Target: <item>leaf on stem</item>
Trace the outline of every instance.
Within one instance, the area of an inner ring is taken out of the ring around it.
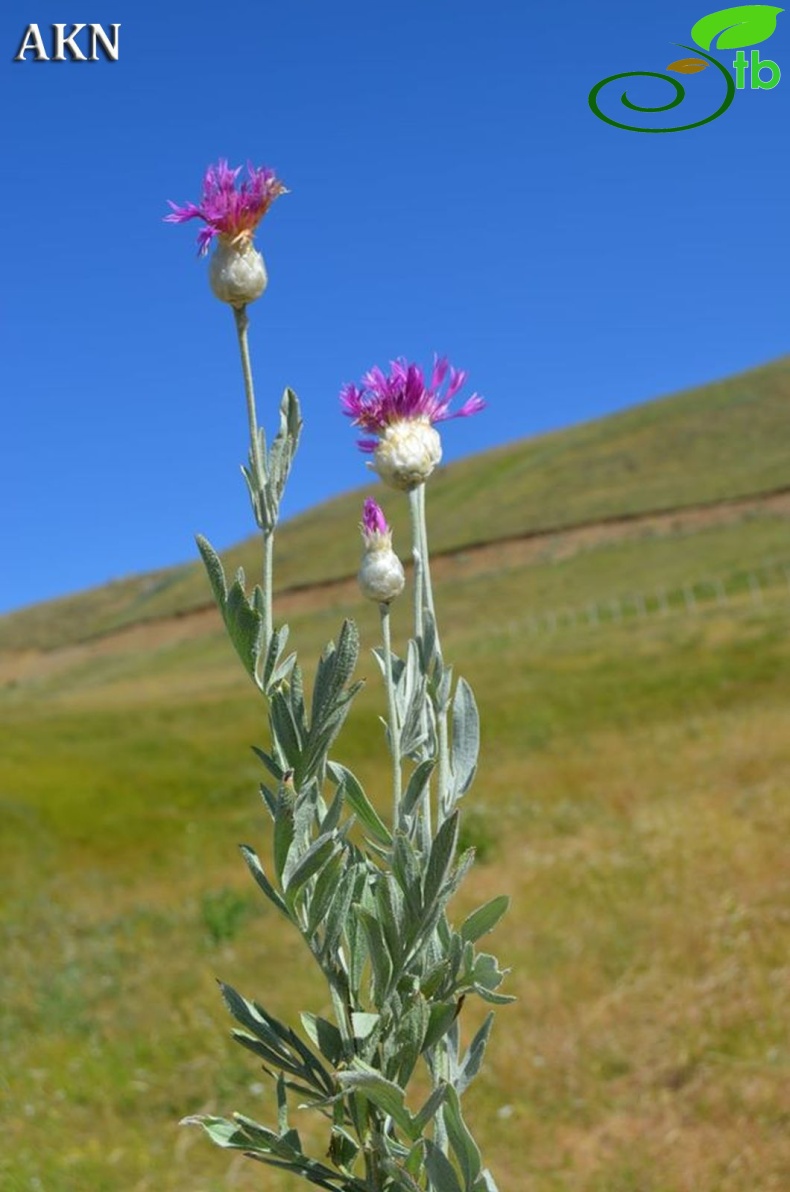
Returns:
[[[415,1121],[404,1104],[404,1090],[393,1082],[386,1079],[381,1072],[357,1058],[350,1069],[337,1073],[337,1079],[345,1091],[362,1091],[368,1099],[392,1119],[410,1139],[415,1140],[419,1135],[415,1127]]]
[[[228,590],[223,566],[219,557],[205,538],[199,535],[196,541],[207,572],[212,591],[219,608],[232,644],[245,669],[259,688],[264,689],[257,673],[257,665],[263,646],[263,617],[259,607],[259,601],[254,595],[252,600],[248,600],[244,587],[245,579],[243,569],[239,570],[233,583]]]
[[[339,763],[329,761],[327,769],[333,781],[342,785],[346,801],[370,835],[383,844],[388,845],[392,843],[392,835],[367,797],[359,781],[351,771]]]
[[[469,915],[460,928],[460,934],[463,940],[469,942],[474,942],[494,928],[508,909],[509,903],[509,898],[503,895],[494,898]]]
[[[430,1183],[431,1192],[464,1192],[454,1168],[448,1159],[431,1139],[425,1139],[425,1163]]]
[[[489,1013],[483,1023],[474,1036],[459,1066],[458,1073],[453,1083],[458,1095],[461,1096],[477,1074],[481,1066],[492,1027],[494,1017],[493,1013]]]
[[[480,728],[479,715],[471,688],[465,679],[460,678],[457,685],[452,707],[451,788],[453,803],[461,798],[471,786],[476,771],[480,744]]]
[[[279,910],[290,919],[291,917],[287,907],[280,895],[274,888],[267,877],[256,853],[249,846],[243,845],[239,848],[254,879],[266,896],[273,904]]]
[[[463,1192],[473,1192],[474,1183],[481,1173],[481,1153],[462,1116],[458,1094],[454,1088],[449,1088],[445,1105],[442,1111],[450,1145],[455,1156],[463,1179]]]

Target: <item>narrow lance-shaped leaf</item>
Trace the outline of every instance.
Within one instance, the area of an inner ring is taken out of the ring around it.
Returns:
[[[332,855],[336,853],[340,846],[335,833],[330,833],[317,838],[302,855],[295,864],[291,866],[291,857],[285,868],[283,875],[283,883],[285,887],[287,899],[291,899],[306,883],[313,876],[319,871]]]
[[[197,545],[203,560],[215,600],[223,614],[227,595],[227,587],[223,568],[220,558],[206,538],[198,534],[196,538]],[[210,1119],[222,1122],[225,1119]]]
[[[221,1148],[244,1149],[249,1148],[249,1139],[245,1136],[236,1123],[220,1117],[208,1115],[194,1115],[181,1120],[180,1125],[197,1125],[202,1127],[212,1141]]]
[[[262,681],[264,689],[268,690],[273,678],[278,661],[288,639],[289,633],[289,627],[285,625],[280,628],[274,628],[269,642],[262,673]],[[256,594],[261,590],[256,587]]]
[[[455,812],[445,820],[436,835],[431,850],[425,877],[423,898],[426,911],[430,909],[437,897],[447,877],[454,857],[458,834],[458,813]]]
[[[479,716],[472,691],[467,681],[462,678],[458,681],[452,708],[452,739],[451,760],[453,801],[459,799],[470,787],[476,771],[480,742]]]
[[[257,855],[250,846],[242,845],[240,849],[253,877],[268,899],[284,914],[290,919],[290,915],[287,907],[280,895],[271,884],[268,879]]]
[[[447,1094],[448,1085],[445,1083],[440,1083],[432,1092],[424,1104],[414,1118],[415,1126],[421,1135],[430,1123],[438,1110],[444,1102]]]
[[[356,1058],[351,1069],[337,1073],[337,1080],[346,1091],[357,1090],[362,1092],[385,1113],[391,1117],[410,1139],[416,1139],[415,1123],[404,1102],[404,1092],[399,1086],[385,1078],[379,1071]]]
[[[277,743],[291,769],[295,771],[298,769],[302,754],[304,726],[298,723],[290,702],[278,691],[274,691],[271,696],[270,711],[273,732]]]
[[[457,1093],[461,1096],[479,1071],[493,1024],[493,1013],[489,1013],[483,1023],[474,1036],[461,1062],[458,1075],[454,1083]]]
[[[392,963],[381,926],[374,915],[360,906],[353,911],[364,929],[372,969],[374,1001],[378,1006],[382,1006],[388,992],[393,970]]]
[[[481,1173],[481,1155],[478,1147],[462,1116],[459,1097],[455,1089],[450,1087],[447,1096],[447,1100],[442,1112],[449,1141],[463,1178],[463,1192],[473,1192],[474,1183]]]
[[[340,763],[330,762],[328,766],[328,771],[333,780],[338,783],[342,783],[346,800],[366,830],[376,839],[382,843],[387,845],[391,844],[392,837],[390,832],[368,799],[359,781],[353,773]]]
[[[262,649],[263,617],[253,603],[246,597],[244,571],[240,568],[234,581],[229,590],[224,613],[225,621],[229,636],[239,657],[248,673],[257,681],[257,662]]]
[[[310,897],[307,926],[305,934],[309,942],[324,922],[338,887],[338,883],[343,872],[344,859],[343,852],[339,852],[327,862],[320,874]]]
[[[262,647],[263,618],[259,610],[257,597],[250,603],[244,589],[244,572],[240,569],[232,585],[228,588],[221,560],[205,537],[197,536],[197,544],[206,569],[210,584],[232,644],[247,672],[259,686],[257,663]]]
[[[431,775],[436,765],[436,759],[429,758],[419,764],[410,776],[402,801],[401,810],[403,815],[412,815],[418,807],[427,790]]]
[[[321,958],[325,960],[335,951],[346,926],[350,908],[355,891],[357,876],[353,869],[349,868],[341,876],[325,918],[324,939],[321,950]]]
[[[332,1192],[365,1192],[365,1186],[353,1178],[345,1177],[302,1153],[298,1131],[290,1130],[281,1136],[240,1114],[234,1114],[235,1119],[250,1141],[248,1152],[252,1158],[258,1158],[257,1149],[276,1157],[263,1159],[268,1165],[298,1173],[314,1185]]]
[[[460,934],[463,940],[469,942],[474,942],[494,928],[508,909],[509,900],[507,896],[502,895],[494,898],[469,915],[460,928]]]
[[[426,1157],[425,1163],[430,1183],[431,1192],[464,1192],[455,1171],[450,1162],[435,1143],[430,1139],[426,1139],[424,1144]]]
[[[294,796],[288,794],[284,785],[277,794],[275,806],[275,819],[273,841],[273,855],[276,874],[279,881],[283,885],[283,876],[288,857],[294,838]]]
[[[333,1024],[318,1016],[306,1012],[301,1014],[301,1020],[304,1028],[311,1040],[325,1058],[335,1067],[343,1060],[343,1042],[338,1028]]]

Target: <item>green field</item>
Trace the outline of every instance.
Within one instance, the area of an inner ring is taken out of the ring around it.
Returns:
[[[444,651],[475,689],[484,723],[480,777],[467,797],[464,833],[480,857],[458,900],[457,915],[502,891],[513,903],[494,940],[519,1001],[500,1010],[485,1068],[468,1096],[468,1115],[503,1192],[782,1192],[790,1186],[790,866],[790,506],[768,502],[693,521],[677,516],[613,526],[600,534],[562,533],[564,527],[790,487],[787,435],[790,363],[783,361],[739,378],[451,466],[428,492],[434,541],[447,555],[435,568]],[[265,710],[211,614],[152,620],[206,604],[207,586],[195,567],[28,610],[0,622],[0,924],[4,962],[0,968],[1,1188],[14,1192],[208,1192],[305,1187],[224,1152],[176,1122],[190,1112],[238,1110],[267,1121],[271,1098],[253,1057],[233,1044],[214,980],[218,976],[292,1021],[295,1008],[329,1011],[301,943],[263,904],[237,852],[240,841],[266,850],[268,822],[255,791],[262,772],[249,746],[265,743]],[[358,619],[365,645],[359,672],[369,680],[335,751],[388,806],[388,772],[379,720],[384,700],[368,650],[377,643],[376,612],[339,584],[278,601],[303,660],[313,659],[347,614]],[[281,588],[350,574],[355,567],[358,497],[336,501],[285,526],[281,538]],[[529,551],[516,541],[485,553],[470,545],[552,529]],[[395,635],[407,632],[408,601],[394,609]],[[482,1016],[470,1000],[463,1010],[467,1033]],[[114,625],[142,623],[128,633],[96,637]]]

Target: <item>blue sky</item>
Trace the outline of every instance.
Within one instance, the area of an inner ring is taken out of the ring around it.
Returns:
[[[366,481],[364,462],[336,402],[341,383],[398,354],[429,364],[434,350],[446,353],[490,404],[475,420],[449,423],[443,436],[447,459],[589,418],[767,361],[790,349],[787,127],[790,114],[790,16],[781,13],[776,32],[759,50],[786,70],[774,90],[742,90],[724,116],[696,130],[668,135],[628,134],[593,117],[586,102],[593,83],[620,70],[664,70],[710,7],[676,2],[530,4],[520,0],[409,0],[371,5],[360,0],[238,0],[232,5],[103,1],[85,7],[10,2],[0,17],[5,145],[0,471],[0,611],[193,557],[195,531],[224,547],[253,530],[239,466],[246,453],[246,422],[231,312],[213,298],[193,245],[197,227],[165,225],[166,200],[197,199],[205,166],[220,157],[274,166],[291,191],[273,206],[258,235],[270,271],[270,288],[252,311],[251,341],[262,420],[270,429],[281,390],[290,383],[303,403],[307,427],[286,503],[289,514]],[[35,20],[44,32],[65,16],[121,26],[118,63],[13,62],[26,25]],[[693,119],[718,106],[723,82],[713,70],[684,78]],[[666,83],[643,81],[636,102],[667,102]]]

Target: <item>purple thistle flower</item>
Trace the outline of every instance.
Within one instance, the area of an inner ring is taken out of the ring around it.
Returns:
[[[402,358],[392,361],[389,377],[377,366],[366,373],[359,386],[349,382],[341,388],[340,399],[343,413],[352,418],[353,424],[380,437],[393,423],[418,420],[432,424],[453,418],[471,416],[484,408],[485,401],[475,393],[459,408],[450,413],[450,403],[466,381],[467,373],[450,366],[447,359],[436,356],[430,383],[426,385],[422,367],[408,363]],[[378,445],[377,439],[360,439],[357,444],[363,452],[373,453]],[[449,372],[448,384],[443,394],[439,392]]]
[[[375,500],[371,498],[367,498],[364,503],[362,529],[364,535],[369,536],[374,534],[385,535],[390,533],[390,528],[387,523],[382,510]]]
[[[455,411],[450,411],[450,403],[464,384],[467,374],[451,367],[446,359],[436,356],[430,381],[427,385],[422,369],[417,364],[409,364],[402,358],[392,361],[389,377],[377,366],[366,373],[359,385],[347,384],[342,387],[340,397],[342,410],[358,427],[379,437],[358,439],[358,446],[364,452],[375,455],[370,465],[388,485],[401,490],[410,491],[426,481],[442,457],[441,439],[433,424],[453,418],[470,416],[485,407],[483,399],[475,393]]]
[[[255,229],[276,198],[287,191],[283,184],[277,179],[273,170],[266,167],[256,168],[247,163],[248,179],[237,185],[237,179],[242,167],[231,169],[225,159],[221,159],[216,166],[209,166],[205,175],[199,204],[188,203],[181,207],[168,200],[172,213],[164,217],[165,222],[182,223],[195,218],[203,220],[207,226],[200,230],[197,239],[200,255],[205,255],[214,237],[219,236],[236,245],[245,241],[251,242]]]

